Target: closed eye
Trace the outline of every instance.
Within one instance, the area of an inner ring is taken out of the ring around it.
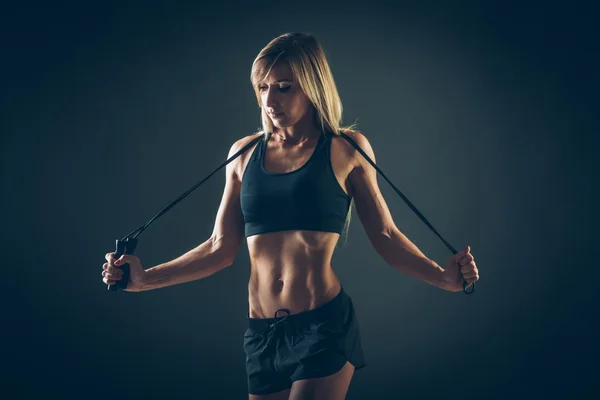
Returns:
[[[279,87],[279,91],[282,92],[286,92],[290,89],[291,85],[283,87]],[[261,86],[258,88],[260,92],[262,92],[268,88],[265,86]]]

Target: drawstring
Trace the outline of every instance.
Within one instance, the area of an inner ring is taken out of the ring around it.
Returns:
[[[271,341],[276,340],[276,336],[277,327],[282,323],[287,320],[288,316],[290,315],[290,311],[286,309],[278,309],[274,315],[274,322],[268,324],[269,330],[266,332],[264,332],[260,335],[264,337],[266,336],[267,340],[265,344],[260,353],[262,353],[268,348]],[[278,317],[277,314],[281,311],[286,312],[286,315],[282,317]],[[288,326],[288,324],[283,324],[282,327]]]
[[[290,312],[288,309],[279,309],[275,312],[274,317],[275,321],[274,322],[269,324],[269,327],[273,330],[280,324],[289,318]],[[277,314],[281,311],[286,313],[286,315],[282,317],[278,317]]]

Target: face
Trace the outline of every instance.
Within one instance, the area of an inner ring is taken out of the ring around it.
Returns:
[[[262,106],[276,128],[282,128],[290,127],[310,118],[312,114],[312,104],[299,85],[294,79],[292,71],[287,62],[277,62],[273,67],[267,77],[258,85]]]

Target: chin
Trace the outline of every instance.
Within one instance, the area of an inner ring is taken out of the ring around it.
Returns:
[[[276,128],[286,128],[292,125],[285,120],[276,120],[278,121],[274,121],[273,124]]]

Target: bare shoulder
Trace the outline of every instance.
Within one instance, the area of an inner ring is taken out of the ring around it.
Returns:
[[[252,148],[256,146],[255,145],[242,154],[236,159],[231,162],[228,167],[235,175],[237,179],[241,180],[242,173],[252,152]],[[245,136],[235,141],[231,146],[228,154],[228,158],[232,157],[232,156],[263,134],[262,132],[258,132]]]
[[[343,153],[354,166],[358,166],[367,161],[364,158],[350,142],[341,136],[339,137],[335,137],[331,145],[336,147],[336,152]],[[373,149],[368,139],[362,132],[351,130],[342,131],[348,136],[374,161],[375,161]]]
[[[235,141],[232,145],[229,152],[229,157],[231,156],[240,150],[245,146],[247,145],[253,140],[262,135],[262,132],[257,132],[243,137]]]

